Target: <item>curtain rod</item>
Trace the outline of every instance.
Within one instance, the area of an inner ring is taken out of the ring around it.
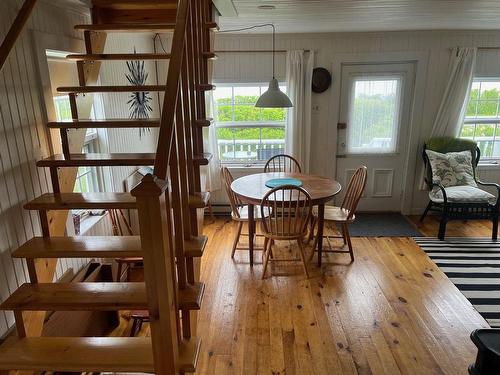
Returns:
[[[270,50],[215,50],[214,53],[271,53],[274,51]],[[273,52],[278,53],[285,53],[288,51],[286,50],[276,50]],[[310,50],[302,50],[305,52],[310,52]]]

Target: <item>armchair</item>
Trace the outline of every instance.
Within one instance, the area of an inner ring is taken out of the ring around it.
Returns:
[[[492,239],[497,240],[500,196],[500,186],[495,183],[486,183],[479,180],[476,175],[476,170],[480,157],[480,150],[475,142],[465,139],[446,137],[430,138],[424,146],[422,155],[425,168],[425,180],[429,193],[429,202],[420,219],[421,223],[429,211],[439,212],[441,217],[438,234],[438,239],[443,240],[445,236],[447,222],[451,220],[465,220],[480,219],[492,221]],[[436,162],[433,163],[431,159],[435,160],[439,159],[446,164],[446,157],[452,157],[451,162],[447,165],[450,169],[444,172],[436,170]],[[491,187],[496,189],[496,197],[483,189],[479,187]],[[470,158],[466,151],[470,151]]]

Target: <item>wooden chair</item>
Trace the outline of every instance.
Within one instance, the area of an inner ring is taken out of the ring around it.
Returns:
[[[264,197],[261,204],[262,230],[265,237],[263,259],[264,257],[264,266],[262,276],[262,280],[265,276],[270,256],[272,256],[272,248],[274,241],[283,240],[296,241],[299,247],[300,258],[301,258],[306,276],[309,278],[304,250],[303,240],[307,233],[307,226],[311,217],[312,207],[312,200],[310,195],[305,189],[290,185],[284,185],[270,190]],[[300,259],[271,259],[274,261],[296,261]]]
[[[323,250],[323,252],[338,253],[349,253],[352,263],[354,260],[353,250],[348,228],[348,224],[355,220],[355,211],[365,188],[367,179],[367,168],[364,166],[360,166],[356,171],[350,180],[342,203],[340,207],[330,206],[325,206],[324,217],[325,222],[329,221],[335,224],[340,224],[342,236],[323,236],[329,241],[330,238],[342,238],[345,246],[347,243],[348,251],[342,250]],[[318,212],[317,208],[313,208],[313,222],[311,230],[311,233],[314,233],[314,228],[318,220]],[[317,246],[318,240],[317,236],[316,236],[311,254],[312,257]]]
[[[279,154],[270,158],[266,163],[264,169],[264,173],[271,172],[280,172],[297,173],[301,173],[301,168],[299,163],[296,159],[291,156],[284,154]]]
[[[232,251],[231,258],[234,258],[235,250],[248,250],[248,248],[238,248],[240,236],[248,236],[248,234],[242,233],[243,224],[246,222],[248,223],[248,206],[243,204],[236,194],[231,190],[231,185],[234,180],[232,175],[227,167],[223,167],[221,170],[222,179],[230,202],[231,210],[231,214],[232,220],[238,222],[238,227],[237,232],[233,241]],[[258,206],[254,206],[254,218],[256,222],[261,220],[261,211]],[[259,250],[258,248],[255,249]]]

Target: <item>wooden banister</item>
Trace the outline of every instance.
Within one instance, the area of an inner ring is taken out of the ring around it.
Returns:
[[[0,47],[0,71],[1,71],[9,55],[24,27],[32,12],[37,0],[25,0],[11,27],[8,32],[3,41]]]
[[[189,11],[191,0],[180,0],[178,6],[176,26],[174,31],[171,52],[171,58],[168,71],[167,82],[162,111],[156,156],[154,167],[154,175],[161,179],[165,179],[170,157],[174,135],[174,125],[180,82],[181,70],[184,52]]]

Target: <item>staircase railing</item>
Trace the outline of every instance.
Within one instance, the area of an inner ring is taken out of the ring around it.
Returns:
[[[197,120],[205,117],[205,106],[204,91],[208,89],[205,61],[203,51],[208,48],[209,38],[205,20],[208,16],[208,0],[179,0],[176,24],[173,36],[166,88],[162,109],[157,149],[153,175],[147,175],[132,192],[137,199],[142,247],[144,252],[145,276],[148,292],[152,342],[156,373],[177,373],[178,349],[180,344],[192,338],[194,324],[191,320],[192,308],[178,311],[180,291],[198,293],[201,297],[204,285],[196,281],[196,272],[193,257],[186,256],[186,245],[193,237],[198,235],[197,208],[191,204],[191,200],[200,189],[200,168],[195,162],[195,155],[202,153],[202,128],[196,125]]]
[[[30,16],[37,1],[38,0],[25,0],[14,21],[0,46],[0,71],[1,71],[8,57],[24,27]]]

